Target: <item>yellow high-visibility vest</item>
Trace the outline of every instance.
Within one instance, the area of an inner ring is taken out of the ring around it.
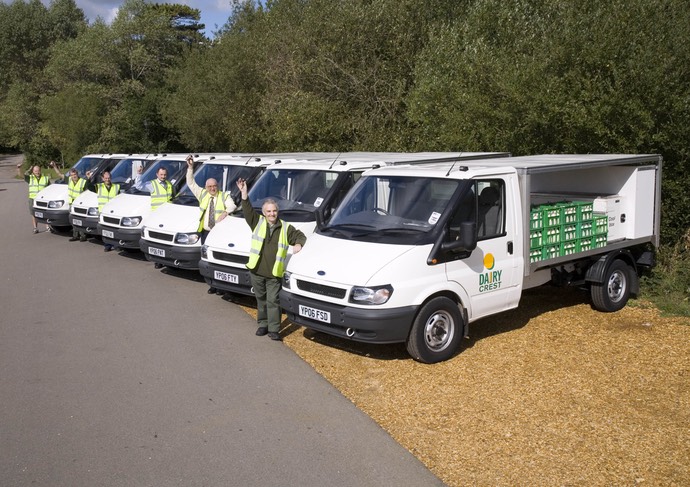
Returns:
[[[106,184],[102,183],[97,185],[98,191],[97,190],[98,204],[98,209],[99,213],[101,212],[106,203],[119,194],[120,186],[119,184],[112,184],[109,191],[105,185]]]
[[[157,178],[151,181],[151,210],[157,209],[158,207],[172,199],[172,185],[169,181],[165,181],[162,185]]]
[[[203,189],[200,196],[200,202],[199,206],[201,211],[199,229],[196,231],[201,232],[203,229],[203,225],[205,213],[210,203],[211,196],[207,190]],[[224,200],[226,196],[224,192],[218,192],[215,197],[216,198],[215,207],[215,212],[214,210],[216,222],[220,216],[226,209]]]
[[[252,237],[249,259],[246,267],[250,269],[254,269],[258,263],[262,247],[267,234],[268,226],[267,220],[262,216],[254,230]],[[285,265],[289,243],[287,236],[287,230],[288,224],[280,219],[281,227],[275,263],[271,272],[275,277],[282,278],[284,273]]]
[[[29,180],[29,198],[34,199],[39,191],[40,191],[49,185],[49,178],[43,174],[37,178],[34,174],[31,174]]]
[[[75,184],[70,177],[68,183],[68,203],[71,205],[78,195],[83,192],[86,184],[86,180],[79,177]]]

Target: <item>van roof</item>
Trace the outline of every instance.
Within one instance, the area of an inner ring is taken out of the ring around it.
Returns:
[[[465,179],[472,178],[475,173],[479,171],[484,175],[494,173],[504,173],[508,170],[531,174],[543,172],[550,172],[567,169],[572,169],[619,165],[633,165],[654,163],[661,160],[661,156],[652,154],[544,154],[537,155],[514,157],[507,159],[481,159],[466,161],[446,162],[434,164],[418,165],[403,165],[373,169],[377,174],[402,175],[413,177],[442,177],[447,176]]]

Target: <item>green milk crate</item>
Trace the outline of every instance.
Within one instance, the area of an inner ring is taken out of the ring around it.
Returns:
[[[541,249],[543,249],[542,256],[542,260],[545,260],[554,258],[559,257],[560,251],[560,247],[559,243],[554,245],[546,245]]]
[[[551,227],[561,225],[563,222],[563,207],[560,205],[542,205],[541,207],[543,214],[543,227]]]
[[[569,202],[565,202],[558,205],[561,209],[561,224],[572,224],[576,223],[578,219],[578,215],[577,206]]]
[[[593,234],[597,235],[608,234],[608,219],[607,215],[594,214],[593,219]]]
[[[537,262],[542,260],[543,251],[542,246],[538,248],[530,249],[530,263],[532,263]]]
[[[585,236],[587,237],[582,237],[579,241],[579,250],[580,252],[584,252],[592,249],[593,247],[593,237],[591,236]]]
[[[561,226],[560,237],[560,241],[563,242],[576,239],[579,237],[578,230],[578,225],[575,221],[574,223],[567,223]]]
[[[567,240],[569,241],[564,241],[559,244],[559,256],[565,256],[574,254],[579,251],[578,245],[579,241],[577,240]]]
[[[588,221],[582,221],[578,223],[578,236],[583,239],[593,236],[593,222],[591,219]]]
[[[577,210],[577,221],[582,222],[587,221],[592,219],[593,215],[593,201],[573,201],[572,204],[576,206]]]
[[[542,229],[530,230],[530,249],[539,249],[540,251],[543,244],[543,236],[544,230]]]
[[[531,210],[530,219],[530,229],[535,230],[543,228],[543,211],[540,206]]]
[[[607,243],[607,234],[603,234],[601,235],[596,235],[592,238],[593,242],[593,248],[598,248],[605,247]]]
[[[560,243],[561,239],[561,226],[552,226],[550,227],[544,228],[542,237],[544,245],[551,244],[556,244]]]

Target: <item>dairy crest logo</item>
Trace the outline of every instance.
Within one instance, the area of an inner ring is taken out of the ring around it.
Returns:
[[[502,270],[494,270],[495,264],[495,259],[492,253],[487,253],[484,257],[483,262],[486,272],[479,274],[479,293],[496,290],[501,287],[501,278]]]

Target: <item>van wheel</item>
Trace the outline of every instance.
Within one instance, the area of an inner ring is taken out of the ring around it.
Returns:
[[[452,300],[446,297],[438,297],[431,300],[420,309],[413,323],[407,342],[408,353],[416,360],[425,363],[436,363],[449,359],[458,351],[462,337],[463,320],[457,304]]]
[[[618,258],[611,263],[604,274],[604,278],[601,283],[592,283],[591,288],[591,295],[594,308],[599,311],[606,312],[614,312],[623,308],[626,304],[630,296],[631,272],[633,272],[629,265]]]

